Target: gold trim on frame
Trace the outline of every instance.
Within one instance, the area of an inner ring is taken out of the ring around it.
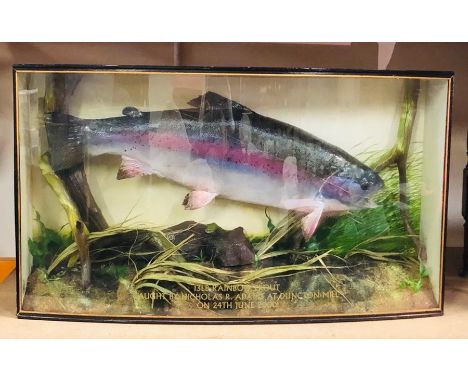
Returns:
[[[409,79],[432,80],[449,80],[445,77],[434,77],[402,75],[388,75],[366,74],[340,73],[338,74],[316,72],[312,73],[303,72],[291,73],[259,73],[225,72],[203,72],[177,71],[177,69],[164,71],[153,71],[134,69],[130,70],[128,69],[111,68],[107,69],[72,70],[44,70],[40,69],[36,70],[26,69],[17,69],[16,72],[23,73],[75,74],[123,74],[146,75],[194,75],[231,77],[236,76],[263,77],[343,77],[360,78],[358,77],[385,79]]]

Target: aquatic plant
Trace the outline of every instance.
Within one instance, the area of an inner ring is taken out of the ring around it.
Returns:
[[[418,277],[413,279],[414,278],[407,278],[402,281],[400,285],[401,288],[410,288],[413,292],[417,293],[418,292],[422,289],[424,283],[424,279],[426,279],[429,275],[429,274],[425,266],[421,263],[419,267]]]
[[[163,294],[163,296],[171,295],[174,292],[166,286],[168,285],[177,286],[191,293],[187,286],[203,285],[212,286],[221,284],[220,277],[232,277],[233,273],[231,271],[219,269],[211,266],[206,266],[199,263],[181,261],[180,249],[192,238],[190,237],[175,245],[163,235],[161,237],[165,251],[156,256],[146,265],[140,269],[135,269],[135,275],[131,282],[132,286],[136,290],[147,288],[153,289]]]
[[[64,232],[54,230],[45,226],[41,219],[40,213],[36,211],[35,221],[37,222],[39,229],[38,234],[33,237],[28,239],[28,243],[29,251],[33,259],[33,267],[38,268],[46,268],[55,256],[69,246],[73,241],[71,233],[62,233]]]

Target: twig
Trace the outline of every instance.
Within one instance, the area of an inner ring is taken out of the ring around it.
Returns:
[[[405,85],[405,92],[402,106],[396,143],[391,149],[386,152],[371,165],[378,173],[385,169],[392,166],[396,166],[399,174],[399,180],[400,188],[399,192],[400,212],[401,218],[404,226],[411,238],[418,251],[418,256],[423,257],[423,247],[411,224],[409,213],[409,200],[407,190],[407,163],[409,150],[417,108],[418,97],[420,90],[420,80],[406,80]]]
[[[86,226],[79,220],[75,224],[74,238],[77,244],[78,250],[80,256],[82,283],[82,287],[84,290],[88,290],[91,284],[91,261],[89,253],[89,249],[88,234]]]

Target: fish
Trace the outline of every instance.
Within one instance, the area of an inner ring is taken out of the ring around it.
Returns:
[[[292,211],[300,215],[303,235],[307,239],[311,238],[322,220],[326,217],[357,209],[375,207],[371,197],[385,185],[379,174],[342,149],[323,140],[296,126],[258,113],[244,105],[214,92],[209,91],[187,102],[188,108],[154,111],[142,111],[132,105],[122,109],[122,116],[97,119],[82,119],[68,114],[50,113],[45,116],[51,166],[56,172],[83,163],[83,157],[110,154],[120,156],[122,161],[116,177],[120,180],[146,175],[155,175],[183,185],[190,190],[181,202],[185,209],[192,210],[203,208],[217,198]]]

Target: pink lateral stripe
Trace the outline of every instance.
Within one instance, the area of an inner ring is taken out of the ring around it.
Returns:
[[[261,152],[254,152],[241,148],[233,148],[225,144],[214,142],[209,142],[198,140],[189,141],[187,137],[182,136],[166,132],[162,133],[153,132],[149,132],[143,136],[139,134],[125,134],[124,141],[133,141],[137,140],[139,144],[172,151],[181,151],[190,152],[197,156],[202,158],[220,161],[240,166],[248,166],[254,169],[261,171],[270,175],[282,177],[283,173],[290,177],[296,173],[299,181],[309,179],[308,173],[301,169],[297,169],[296,165]]]

